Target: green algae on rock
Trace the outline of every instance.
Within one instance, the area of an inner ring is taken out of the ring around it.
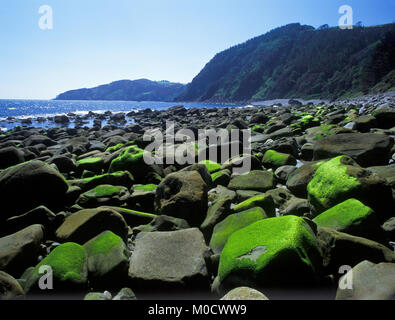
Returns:
[[[77,202],[77,204],[83,207],[88,208],[93,208],[105,205],[110,205],[118,206],[125,202],[129,197],[130,195],[127,188],[121,186],[105,185],[99,185],[93,189],[81,194]]]
[[[329,208],[343,201],[348,198],[350,198],[357,192],[361,185],[361,184],[356,177],[351,176],[347,173],[348,169],[345,163],[342,162],[343,156],[340,156],[324,163],[320,165],[315,173],[313,178],[307,186],[308,196],[310,202],[318,212],[322,212],[327,208]]]
[[[83,245],[87,253],[89,276],[95,284],[105,285],[118,285],[120,280],[126,279],[128,266],[129,250],[122,239],[111,231],[105,231]]]
[[[85,249],[80,245],[71,242],[67,242],[57,247],[45,258],[36,266],[27,281],[25,288],[26,292],[37,287],[39,279],[42,276],[40,268],[43,266],[48,266],[52,268],[54,283],[54,289],[73,288],[77,288],[82,287],[87,284],[88,271],[87,266],[87,258]]]
[[[132,175],[127,171],[119,171],[117,172],[109,173],[82,179],[74,180],[69,180],[69,184],[72,186],[77,186],[81,188],[83,192],[87,191],[96,187],[100,185],[108,185],[123,186],[129,189],[133,185],[134,179]]]
[[[256,288],[274,285],[278,286],[287,285],[306,285],[314,283],[317,268],[322,263],[315,235],[304,219],[294,216],[286,216],[261,220],[233,233],[229,238],[221,254],[218,273],[222,288],[233,288],[246,285]]]
[[[218,163],[210,160],[204,160],[198,163],[200,164],[204,164],[207,168],[210,174],[214,173],[220,170],[221,168],[221,164]]]
[[[233,211],[237,213],[238,212],[245,211],[255,207],[259,207],[263,209],[268,217],[274,217],[275,215],[275,204],[272,196],[264,194],[260,195],[257,195],[250,198],[234,206]]]
[[[149,184],[145,185],[137,185],[133,186],[134,190],[151,191],[155,191],[158,185],[154,184]]]
[[[366,205],[373,209],[381,219],[388,215],[388,207],[393,205],[393,201],[391,191],[391,187],[387,184],[385,179],[376,174],[371,171],[361,168],[353,159],[348,156],[339,156],[323,163],[319,167],[307,187],[308,198],[314,214],[318,214],[348,199],[353,198],[361,201]]]
[[[324,212],[312,220],[317,224],[318,227],[327,227],[356,236],[371,238],[375,236],[379,236],[380,226],[376,218],[372,209],[355,199],[349,199]]]
[[[262,162],[265,167],[274,168],[274,169],[287,165],[296,165],[296,160],[292,155],[275,151],[276,150],[268,150],[264,155]]]
[[[238,230],[243,228],[257,221],[267,218],[265,211],[261,208],[255,207],[239,213],[232,214],[227,217],[222,221],[215,226],[213,232],[210,243],[210,246],[214,253],[220,253],[222,250],[231,234]]]

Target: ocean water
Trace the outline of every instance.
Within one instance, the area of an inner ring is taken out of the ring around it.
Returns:
[[[0,100],[0,130],[4,132],[18,126],[22,126],[42,128],[48,128],[59,125],[51,121],[40,122],[35,120],[39,117],[47,118],[59,115],[73,113],[77,115],[82,115],[86,114],[90,111],[97,113],[103,113],[106,111],[110,111],[114,113],[121,112],[127,113],[133,111],[143,110],[148,108],[154,110],[164,110],[177,105],[183,105],[187,108],[213,108],[236,107],[244,107],[245,105],[216,104],[196,103],[155,102],[116,101],[73,101],[51,100]],[[29,125],[22,125],[21,120],[27,118],[31,118],[33,124]],[[90,127],[93,123],[93,119],[88,119],[84,125]],[[65,126],[73,127],[74,124],[72,120],[71,123]],[[133,122],[132,118],[127,119],[129,123]],[[106,125],[105,120],[102,125]]]

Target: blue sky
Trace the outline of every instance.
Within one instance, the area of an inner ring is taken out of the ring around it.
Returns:
[[[340,15],[337,11],[341,5],[350,5],[354,12],[354,22],[362,21],[365,26],[395,22],[395,0],[209,0],[0,0],[0,36],[1,40],[0,61],[0,99],[51,99],[61,92],[72,89],[90,87],[122,79],[134,79],[143,78],[189,83],[215,54],[232,46],[264,33],[276,27],[295,22],[317,27],[323,24],[337,25]],[[41,30],[38,23],[41,16],[38,11],[41,5],[50,5],[53,10],[53,30]]]

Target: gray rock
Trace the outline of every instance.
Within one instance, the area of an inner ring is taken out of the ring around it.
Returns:
[[[197,228],[191,229],[168,232],[162,232],[140,233],[135,240],[135,249],[130,260],[129,275],[135,286],[136,290],[154,290],[166,289],[166,290],[187,288],[191,290],[198,288],[208,288],[209,286],[207,270],[204,257],[208,249],[205,243],[203,235]]]
[[[395,263],[385,263],[375,264],[366,260],[353,267],[351,276],[347,273],[350,278],[352,278],[352,289],[344,289],[338,288],[336,296],[336,300],[395,300]],[[344,284],[349,284],[346,280]]]

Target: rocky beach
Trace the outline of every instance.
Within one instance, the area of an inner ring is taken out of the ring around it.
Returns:
[[[166,110],[147,109],[136,112],[71,114],[55,116],[49,120],[57,125],[48,129],[32,127],[28,121],[0,135],[0,190],[2,206],[0,213],[0,299],[42,299],[61,297],[83,300],[134,300],[155,298],[176,299],[270,300],[283,298],[285,294],[296,299],[299,293],[310,297],[321,291],[325,300],[374,299],[387,300],[395,298],[395,91],[345,101],[304,103],[294,99],[283,105],[262,106],[255,104],[245,108],[186,108],[179,104]],[[220,138],[203,149],[197,143],[198,132],[203,129],[250,132],[250,153],[245,152],[243,134],[237,141],[225,142]],[[159,135],[174,142],[165,144],[160,152],[146,149],[152,141],[142,138],[148,131],[152,137]],[[173,162],[176,150],[192,153],[193,164]],[[174,132],[193,132],[196,140],[174,139]],[[199,156],[213,150],[218,158],[201,161]],[[223,150],[231,146],[238,152],[225,160]],[[251,169],[241,173],[236,170],[247,159]],[[153,157],[162,159],[161,164],[146,162]],[[167,122],[173,122],[172,130],[168,130]]]

